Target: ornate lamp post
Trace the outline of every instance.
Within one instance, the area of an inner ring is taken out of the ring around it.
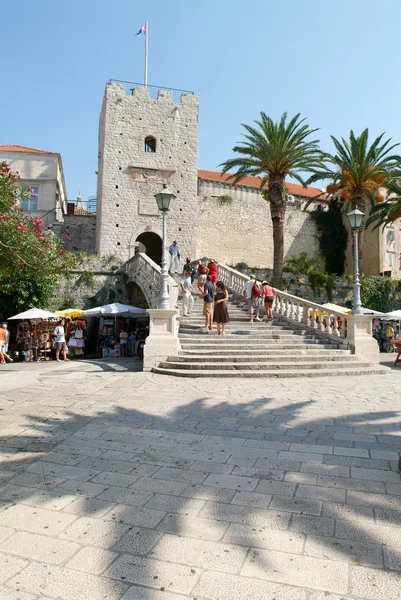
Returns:
[[[359,276],[358,244],[358,234],[361,227],[364,216],[364,213],[357,209],[355,209],[346,215],[350,225],[354,238],[354,247],[353,251],[354,255],[353,257],[354,263],[353,288],[353,303],[352,314],[363,314],[361,298],[361,286]]]
[[[167,214],[171,209],[173,205],[173,201],[177,197],[168,189],[167,184],[163,184],[163,189],[154,196],[156,200],[158,207],[162,214],[162,252],[161,277],[159,299],[159,309],[169,309],[168,278],[166,251],[166,240],[167,236],[166,231],[166,222]]]

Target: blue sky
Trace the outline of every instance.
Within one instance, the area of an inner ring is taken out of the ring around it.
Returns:
[[[141,82],[143,78],[144,37],[134,37],[145,21],[149,20],[149,84],[192,90],[200,97],[199,168],[216,170],[219,164],[231,155],[231,149],[241,136],[241,123],[251,123],[262,110],[276,120],[286,109],[291,115],[300,111],[313,127],[321,128],[318,135],[324,149],[331,150],[330,134],[346,137],[351,127],[357,132],[368,126],[373,134],[384,132],[401,143],[401,55],[399,48],[401,5],[399,0],[290,0],[168,0],[13,0],[6,25],[1,34],[2,78],[0,144],[18,144],[58,152],[62,155],[69,199],[75,198],[80,184],[84,199],[96,193],[97,143],[98,120],[105,83],[111,78]]]

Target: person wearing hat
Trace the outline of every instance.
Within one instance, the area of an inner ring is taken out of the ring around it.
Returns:
[[[255,321],[261,321],[259,316],[260,308],[260,303],[261,291],[255,275],[250,275],[250,279],[244,283],[243,290],[243,294],[244,300],[247,305],[251,324],[252,324],[255,316]],[[255,291],[258,290],[258,293]]]
[[[275,292],[274,288],[271,287],[269,282],[265,280],[262,283],[262,299],[263,299],[266,312],[266,322],[273,322],[272,311],[272,307],[274,299]]]

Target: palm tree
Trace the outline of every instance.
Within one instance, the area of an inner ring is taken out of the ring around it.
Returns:
[[[382,143],[383,133],[375,139],[371,146],[369,146],[369,131],[367,127],[357,138],[351,129],[349,140],[341,138],[341,142],[333,136],[331,137],[336,149],[336,154],[324,154],[324,160],[327,166],[326,170],[317,170],[308,180],[308,184],[324,179],[331,182],[326,189],[327,194],[340,198],[345,203],[345,208],[358,209],[366,214],[369,209],[369,197],[373,198],[375,203],[382,203],[385,199],[379,188],[389,179],[399,180],[401,161],[401,156],[389,153],[399,144],[390,145],[391,138]],[[359,258],[361,263],[362,243],[362,232],[359,232],[360,243],[359,248]]]
[[[324,171],[318,170],[308,180],[308,184],[322,179],[331,180],[326,189],[326,193],[337,195],[354,209],[366,211],[368,194],[375,192],[375,202],[382,202],[385,198],[380,194],[379,189],[389,177],[397,177],[401,162],[401,156],[388,154],[399,144],[394,144],[390,146],[391,138],[382,143],[383,133],[377,137],[370,147],[368,146],[369,131],[367,127],[358,138],[351,129],[349,141],[341,137],[341,142],[331,135],[331,137],[337,152],[333,155],[325,153],[324,159],[328,166]]]
[[[401,217],[401,179],[388,179],[383,186],[386,190],[387,200],[379,203],[375,202],[374,197],[371,195],[367,196],[371,204],[369,217],[366,223],[366,227],[373,225],[373,230],[381,226],[389,225]]]
[[[262,111],[259,119],[253,123],[257,126],[242,125],[246,131],[244,135],[245,140],[233,148],[233,152],[239,155],[222,163],[223,173],[228,173],[233,169],[237,169],[227,179],[237,183],[246,176],[260,176],[261,181],[260,185],[263,197],[269,201],[273,228],[273,286],[281,287],[283,263],[284,233],[284,223],[286,207],[285,181],[287,177],[292,177],[304,185],[300,172],[313,172],[324,167],[317,140],[310,141],[309,136],[317,130],[313,130],[305,123],[305,119],[301,119],[299,112],[287,123],[287,113],[283,114],[279,122],[275,122]]]

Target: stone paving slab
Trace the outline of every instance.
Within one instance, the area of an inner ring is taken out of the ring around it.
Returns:
[[[393,369],[387,376],[343,377],[314,380],[219,380],[218,390],[210,387],[213,379],[187,380],[142,373],[130,368],[130,361],[117,361],[113,366],[83,361],[64,365],[13,366],[13,370],[0,369],[0,598],[6,600],[191,600],[401,600],[401,476],[397,468],[401,426],[400,370]]]

